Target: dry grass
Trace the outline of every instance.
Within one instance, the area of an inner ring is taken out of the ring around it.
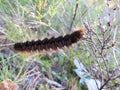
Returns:
[[[120,26],[119,21],[120,23],[120,4],[119,0],[95,0],[97,1],[91,0],[86,1],[82,0],[56,0],[58,1],[50,0],[8,0],[0,0],[0,70],[0,82],[8,78],[14,81],[18,85],[20,90],[52,90],[50,89],[57,90],[57,89],[64,90],[64,89],[71,90],[86,90],[88,87],[90,90],[88,83],[84,80],[88,80],[90,79],[94,80],[98,80],[101,84],[98,90],[102,90],[103,88],[108,89],[110,88],[115,89],[120,89],[119,81],[120,77],[119,71],[120,49],[120,37],[119,39],[120,32],[119,30]],[[82,27],[86,29],[86,38],[81,43],[74,46],[66,50],[62,51],[62,50],[56,53],[49,54],[42,54],[36,53],[28,55],[24,53],[20,54],[15,52],[11,47],[12,44],[16,42],[30,40],[34,39],[35,40],[40,39],[47,37],[52,33],[56,33],[62,35],[64,35],[79,27]],[[76,64],[75,62],[76,58],[81,64]]]

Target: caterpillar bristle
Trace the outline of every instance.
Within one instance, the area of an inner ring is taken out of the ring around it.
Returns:
[[[73,33],[65,35],[66,36],[60,36],[56,38],[55,37],[49,38],[51,39],[46,38],[42,40],[36,40],[38,41],[31,40],[33,41],[19,42],[14,44],[14,49],[18,51],[29,51],[27,52],[34,51],[44,51],[42,50],[49,51],[50,49],[55,50],[57,50],[59,48],[60,49],[66,46],[67,47],[71,46],[72,44],[77,43],[80,39],[84,38],[85,30],[84,29],[80,29],[78,30],[73,32]]]

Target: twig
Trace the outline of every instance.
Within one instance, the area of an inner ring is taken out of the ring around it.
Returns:
[[[29,89],[29,90],[33,90],[33,89],[35,85],[35,84],[41,75],[42,74],[38,74],[34,80],[33,80],[32,84]]]
[[[64,87],[60,84],[47,78],[45,78],[45,80],[48,84],[56,86],[60,88],[62,88]]]
[[[107,83],[112,79],[108,78],[108,80],[101,86],[99,90],[102,90]]]
[[[111,80],[114,80],[120,77],[120,75],[118,75],[112,78],[108,78],[108,80],[101,86],[99,90],[102,90],[106,84],[109,84],[107,83]]]
[[[73,23],[75,19],[77,13],[78,5],[79,5],[78,2],[78,0],[75,6],[75,10],[73,16],[72,21],[70,25],[70,31],[72,29]]]
[[[6,44],[0,45],[0,47],[6,47],[14,45],[16,43],[8,43],[10,44]]]
[[[118,63],[115,52],[115,47],[113,47],[113,51],[112,49],[113,55],[115,60],[117,65],[118,65]],[[114,33],[113,42],[117,41],[116,40],[116,36],[118,27],[116,27]]]

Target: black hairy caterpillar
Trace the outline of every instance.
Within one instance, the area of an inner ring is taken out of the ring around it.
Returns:
[[[60,36],[56,38],[55,37],[49,38],[51,39],[46,38],[42,40],[36,40],[38,41],[31,40],[33,41],[19,42],[14,44],[14,49],[18,51],[29,51],[27,52],[32,51],[43,51],[41,50],[49,51],[50,49],[55,50],[59,49],[57,48],[62,48],[66,46],[67,47],[71,46],[72,44],[76,43],[81,39],[83,38],[85,33],[84,29],[80,29],[78,30],[73,32],[73,33],[65,35],[66,36]]]

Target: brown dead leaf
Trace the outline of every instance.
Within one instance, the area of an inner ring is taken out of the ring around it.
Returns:
[[[18,85],[9,79],[7,79],[3,81],[0,83],[0,90],[18,90]]]

